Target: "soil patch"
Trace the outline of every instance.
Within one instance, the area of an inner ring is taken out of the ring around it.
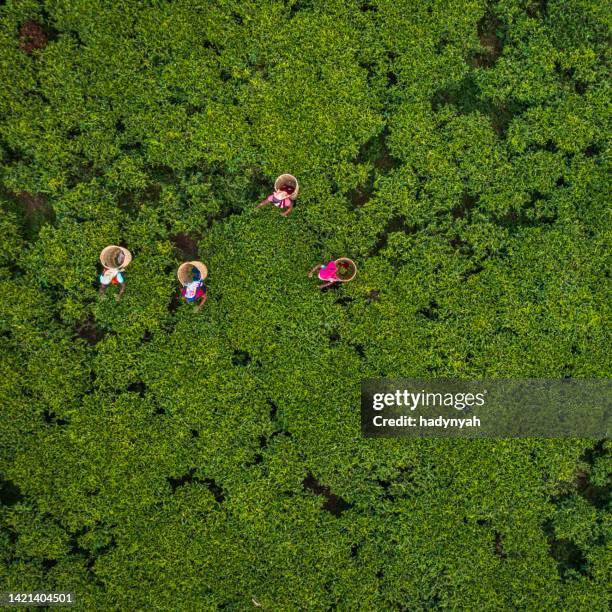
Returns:
[[[504,24],[500,21],[498,17],[488,10],[478,24],[478,35],[483,51],[476,53],[470,58],[469,62],[473,67],[478,68],[490,69],[494,66],[502,52],[504,44],[502,39]]]
[[[36,194],[32,194],[26,191],[23,191],[16,194],[9,194],[18,204],[23,215],[28,228],[36,233],[44,223],[53,223],[55,220],[55,214],[53,208],[42,195]]]
[[[183,233],[179,233],[170,237],[170,241],[172,242],[179,253],[184,259],[191,260],[197,260],[198,256],[198,242],[200,238],[196,236],[192,236]]]
[[[490,113],[492,126],[499,137],[505,137],[509,125],[516,113],[514,113],[504,106],[492,108]]]
[[[478,200],[476,197],[469,194],[466,192],[462,195],[461,203],[452,210],[452,215],[454,219],[464,218],[469,211],[474,207]]]
[[[44,48],[48,42],[48,38],[42,25],[32,20],[28,20],[20,26],[19,35],[19,46],[22,51],[27,54],[30,55],[36,50]]]
[[[23,190],[22,192],[18,193],[16,197],[24,206],[24,211],[27,216],[31,216],[40,211],[46,212],[49,208],[43,196],[41,195],[34,195]]]
[[[17,215],[22,226],[25,239],[34,240],[37,236],[40,229],[44,224],[55,222],[55,212],[44,196],[24,191],[18,193],[6,190],[0,188],[0,195],[8,199],[9,209]]]
[[[90,316],[84,321],[77,324],[75,330],[77,335],[84,340],[90,345],[95,345],[105,336],[105,332],[98,329],[94,319]]]
[[[494,546],[496,555],[500,558],[503,559],[507,558],[507,554],[505,552],[503,548],[503,539],[501,533],[496,531],[494,535]]]

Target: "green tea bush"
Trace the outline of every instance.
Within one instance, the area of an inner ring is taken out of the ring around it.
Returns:
[[[74,591],[81,610],[247,610],[392,610],[451,609],[608,610],[610,442],[578,439],[464,440],[371,440],[360,436],[359,381],[367,377],[606,377],[610,374],[609,195],[609,10],[593,0],[543,1],[266,0],[257,3],[126,0],[8,0],[0,4],[0,591]],[[98,296],[99,253],[108,244],[124,245],[133,253],[121,301],[114,286]],[[199,314],[179,296],[178,264],[196,259],[208,265],[207,302]],[[307,274],[314,266],[342,256],[355,259],[357,279],[322,292]],[[298,177],[301,193],[288,219],[272,205],[254,210],[286,171]]]

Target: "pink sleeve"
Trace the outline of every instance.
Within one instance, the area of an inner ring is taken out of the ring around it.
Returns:
[[[268,196],[266,200],[268,202],[272,202],[273,200],[273,194],[272,194]]]
[[[291,204],[291,200],[290,198],[286,198],[284,201],[284,205],[285,207],[289,207]]]

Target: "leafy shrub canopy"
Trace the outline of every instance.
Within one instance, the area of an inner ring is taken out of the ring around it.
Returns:
[[[525,609],[608,610],[609,558],[605,517],[609,467],[608,443],[579,440],[404,441],[360,439],[358,383],[362,377],[604,377],[609,375],[609,181],[609,10],[596,0],[413,2],[394,0],[182,1],[8,0],[0,5],[0,556],[1,590],[76,591],[80,609],[248,609],[256,602],[268,609]],[[98,254],[106,244],[126,244],[134,255],[123,300],[97,300]],[[177,298],[176,267],[195,258],[209,266],[208,303],[199,315]],[[343,256],[356,260],[359,276],[339,289],[321,293],[305,274],[313,265]],[[287,220],[270,207],[253,212],[283,171],[298,176],[302,193]]]

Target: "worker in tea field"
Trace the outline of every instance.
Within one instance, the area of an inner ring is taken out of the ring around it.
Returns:
[[[120,290],[116,297],[116,301],[120,300],[125,290],[125,281],[120,267],[124,260],[124,256],[123,252],[119,252],[116,259],[117,267],[110,268],[104,267],[103,271],[99,278],[100,282],[99,295],[104,296],[109,285],[120,285]]]
[[[284,185],[280,189],[275,191],[265,199],[257,205],[257,209],[261,208],[269,203],[272,203],[282,211],[282,216],[287,217],[293,209],[293,201],[290,196],[293,194],[294,190],[293,186],[289,185]]]
[[[200,299],[200,302],[195,310],[200,311],[207,299],[206,290],[201,274],[200,270],[194,266],[192,269],[192,280],[189,282],[183,282],[183,287],[181,290],[181,294],[187,302],[192,303],[196,302]]]
[[[337,274],[337,266],[336,262],[332,260],[325,264],[320,264],[314,267],[307,275],[311,278],[315,271],[319,270],[318,279],[325,281],[324,284],[320,285],[319,290],[333,285],[339,281]]]
[[[355,263],[351,260],[343,257],[336,260],[332,260],[325,264],[319,264],[312,269],[307,275],[311,278],[315,271],[319,270],[318,278],[324,282],[318,289],[324,289],[341,282],[347,282],[351,280],[356,276],[357,270]]]

